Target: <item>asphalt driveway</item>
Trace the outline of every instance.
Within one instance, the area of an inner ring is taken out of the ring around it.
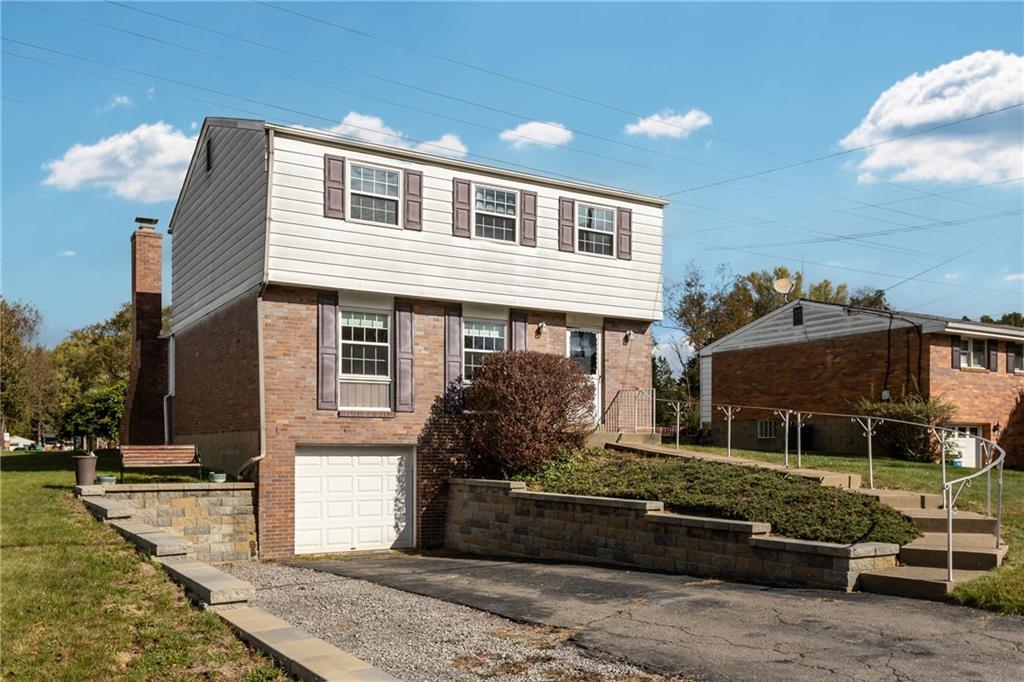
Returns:
[[[574,629],[573,642],[598,656],[616,658],[652,672],[705,680],[818,680],[827,675],[856,680],[1024,680],[1024,620],[961,607],[878,595],[761,587],[676,576],[585,566],[442,557],[397,555],[389,558],[295,561],[289,564],[362,580],[475,608],[520,621]]]

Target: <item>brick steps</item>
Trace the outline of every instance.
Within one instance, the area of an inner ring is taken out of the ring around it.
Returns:
[[[860,591],[912,598],[939,601],[944,601],[958,584],[985,575],[985,571],[954,570],[954,582],[947,581],[947,570],[943,568],[916,566],[899,566],[889,568],[867,571],[860,574]]]

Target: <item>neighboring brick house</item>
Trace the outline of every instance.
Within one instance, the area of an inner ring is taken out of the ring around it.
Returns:
[[[757,449],[782,449],[785,435],[780,419],[766,408],[778,407],[817,413],[802,433],[805,447],[828,452],[864,452],[867,444],[860,427],[848,418],[827,418],[821,413],[850,414],[858,399],[897,399],[908,393],[945,400],[956,407],[957,444],[968,463],[974,458],[977,445],[971,435],[994,439],[1006,449],[1008,466],[1024,467],[1024,328],[971,322],[914,313],[881,311],[798,299],[703,348],[700,353],[702,423],[711,422],[716,443],[725,444],[726,424],[718,405],[744,405],[733,419],[733,446]],[[795,447],[795,425],[790,425],[791,447]]]
[[[541,350],[576,357],[597,384],[597,414],[622,390],[650,389],[651,322],[661,318],[662,200],[601,186],[542,177],[409,150],[349,140],[321,132],[238,119],[206,119],[168,231],[172,236],[172,310],[165,412],[159,415],[169,441],[197,444],[205,466],[256,480],[260,556],[437,544],[443,535],[447,473],[440,455],[416,446],[433,401],[455,377],[470,377],[489,352],[505,349]],[[132,253],[158,264],[158,249]],[[145,229],[145,243],[159,243],[157,233]]]

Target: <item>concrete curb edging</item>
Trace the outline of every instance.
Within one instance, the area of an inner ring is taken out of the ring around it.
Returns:
[[[75,491],[90,512],[160,564],[171,579],[181,585],[194,603],[218,614],[244,642],[269,656],[288,672],[301,680],[310,682],[373,681],[395,682],[399,679],[294,626],[269,613],[247,605],[256,592],[253,586],[189,555],[192,548],[190,541],[150,525],[133,520],[130,511],[122,505],[101,499],[104,494],[102,486],[76,486]]]

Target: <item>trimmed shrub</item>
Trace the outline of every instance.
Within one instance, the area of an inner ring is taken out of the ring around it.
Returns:
[[[955,406],[937,399],[927,400],[917,395],[907,395],[896,401],[884,402],[873,401],[863,398],[853,406],[857,414],[893,419],[939,427],[948,427],[957,412]],[[913,461],[939,462],[941,453],[941,443],[926,426],[882,422],[876,428],[875,438],[882,448],[892,457]]]

